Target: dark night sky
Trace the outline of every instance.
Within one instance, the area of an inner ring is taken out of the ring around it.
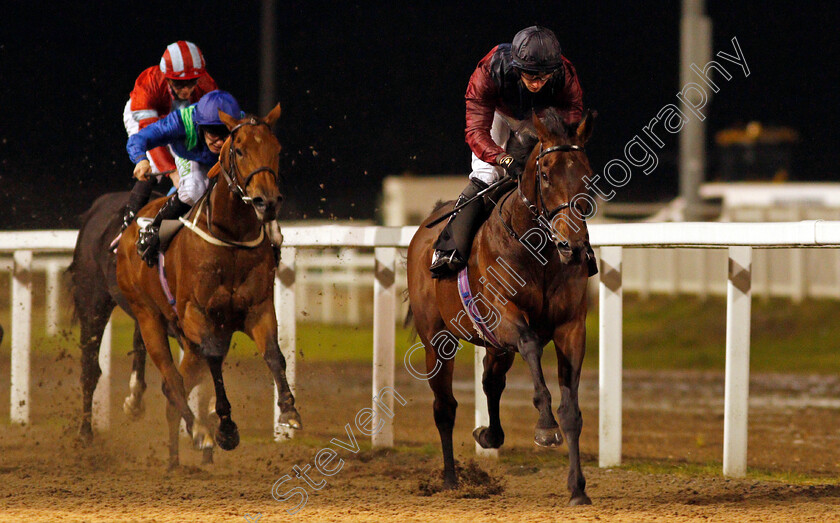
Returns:
[[[508,42],[519,29],[537,22],[554,30],[581,77],[586,103],[601,113],[589,153],[595,170],[622,153],[624,145],[667,103],[675,103],[678,87],[679,0],[656,2],[415,2],[392,6],[309,1],[278,1],[277,9],[278,97],[284,108],[278,133],[285,148],[291,205],[285,216],[373,218],[382,176],[410,171],[417,174],[468,173],[470,152],[463,140],[465,87],[476,62],[497,43]],[[0,229],[77,228],[77,217],[101,192],[130,189],[132,167],[126,155],[122,109],[139,71],[158,62],[166,44],[178,39],[194,40],[204,51],[209,70],[221,87],[232,92],[246,110],[256,111],[258,99],[259,2],[113,2],[57,8],[64,3],[8,2],[0,24],[0,174],[5,203],[0,208]],[[733,65],[734,80],[723,83],[710,108],[709,135],[736,122],[752,120],[791,126],[801,133],[793,174],[799,179],[838,179],[839,170],[837,87],[840,83],[840,3],[734,2],[709,0],[706,8],[714,23],[714,51],[731,51],[730,38],[737,36],[752,73],[748,79]],[[621,199],[662,199],[676,192],[676,172],[662,156],[659,169],[647,177],[638,174],[620,195]],[[667,148],[673,156],[675,140]]]

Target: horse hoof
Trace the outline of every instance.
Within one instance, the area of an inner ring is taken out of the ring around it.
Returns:
[[[138,402],[133,401],[130,396],[125,398],[124,402],[123,407],[124,412],[128,418],[132,421],[137,421],[143,418],[145,411],[145,405],[142,399]]]
[[[196,422],[193,427],[192,433],[193,447],[197,450],[212,450],[214,446],[214,439],[209,429],[205,426]]]
[[[444,478],[442,489],[445,490],[454,490],[458,488],[458,483],[457,478],[451,477],[453,478]]]
[[[569,506],[591,505],[592,503],[591,499],[584,493],[577,496],[571,498],[569,502]]]
[[[240,440],[237,425],[231,420],[225,420],[220,425],[215,436],[216,442],[222,450],[234,450],[238,445]]]
[[[563,443],[562,435],[559,426],[555,428],[539,428],[535,429],[535,436],[534,440],[536,445],[543,447],[557,447]]]
[[[78,441],[84,446],[88,446],[92,443],[93,439],[93,432],[91,426],[88,424],[83,424],[79,430],[78,437]]]
[[[475,428],[472,434],[476,442],[484,449],[498,449],[504,444],[504,432],[501,433],[500,437],[493,435],[488,427],[483,426]]]
[[[209,449],[205,449],[203,450],[202,461],[202,465],[211,465],[214,463],[213,456],[213,449],[211,448]]]
[[[283,413],[282,412],[278,420],[279,425],[297,430],[302,430],[302,422],[299,413],[294,409],[291,410]]]

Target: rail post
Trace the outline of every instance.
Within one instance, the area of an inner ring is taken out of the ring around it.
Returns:
[[[109,319],[102,334],[99,352],[99,363],[101,370],[101,375],[94,391],[92,409],[92,418],[95,430],[104,431],[110,429],[110,416],[111,364],[112,342],[112,320]]]
[[[50,261],[47,266],[46,273],[46,331],[48,336],[55,336],[58,332],[58,325],[60,317],[60,307],[59,309],[61,287],[60,282],[60,275],[61,265],[56,261]]]
[[[290,389],[294,395],[296,391],[295,383],[296,365],[296,308],[295,297],[296,259],[297,249],[293,247],[281,247],[281,259],[277,269],[274,290],[274,303],[278,329],[278,343],[286,364],[286,376]],[[294,437],[294,429],[281,426],[278,422],[281,413],[278,405],[279,393],[275,383],[274,392],[274,417],[273,421],[275,442]]]
[[[623,352],[622,327],[623,310],[622,295],[622,247],[612,246],[603,246],[600,251],[599,318],[599,466],[603,468],[621,465],[622,437],[622,367]]]
[[[392,447],[394,443],[393,424],[394,408],[393,404],[394,394],[389,394],[377,399],[381,390],[386,387],[394,388],[396,305],[395,265],[397,248],[392,247],[376,247],[374,251],[375,264],[374,275],[374,307],[372,405],[373,414],[372,427],[378,427],[381,419],[384,422],[380,431],[372,435],[372,447]]]
[[[743,246],[729,247],[727,299],[724,434],[723,463],[723,475],[730,477],[744,477],[746,473],[748,414],[751,299],[751,280],[752,248]]]
[[[12,278],[12,313],[11,370],[10,417],[11,423],[28,424],[30,417],[30,379],[32,304],[32,278],[31,274],[32,256],[32,251],[26,250],[14,251],[13,258],[14,264]]]

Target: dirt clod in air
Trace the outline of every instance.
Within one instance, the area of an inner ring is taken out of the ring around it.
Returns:
[[[474,460],[470,460],[464,467],[457,460],[455,466],[459,483],[457,488],[452,490],[445,490],[443,486],[443,470],[435,471],[420,479],[418,487],[418,493],[423,496],[431,496],[439,492],[457,499],[485,499],[491,496],[501,494],[504,490],[503,480],[482,469]]]

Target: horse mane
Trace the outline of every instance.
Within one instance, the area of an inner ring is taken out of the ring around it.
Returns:
[[[445,206],[453,200],[438,200],[435,204],[434,206],[431,214],[433,214]]]
[[[553,107],[545,110],[542,117],[540,120],[552,134],[562,136],[569,137],[570,135],[569,130],[563,119],[564,114],[560,111]]]

